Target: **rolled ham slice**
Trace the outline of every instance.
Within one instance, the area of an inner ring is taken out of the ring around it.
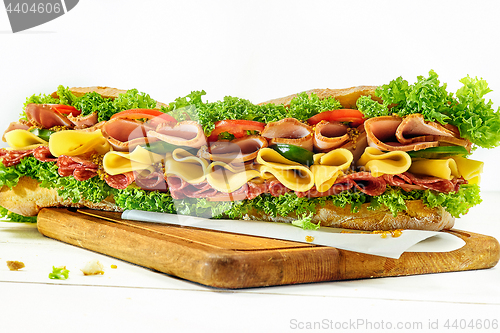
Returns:
[[[164,123],[157,126],[156,130],[151,130],[147,132],[148,137],[155,138],[168,143],[179,146],[183,146],[195,148],[199,148],[204,145],[206,145],[207,140],[201,125],[194,121],[183,121],[175,124],[169,123]]]
[[[114,149],[118,151],[132,151],[135,147],[156,141],[156,139],[147,137],[147,132],[153,129],[149,126],[138,121],[120,118],[116,118],[108,121],[100,128],[103,135]]]
[[[411,114],[403,119],[396,132],[396,137],[399,142],[403,144],[411,144],[421,142],[430,142],[437,141],[465,147],[470,152],[471,145],[470,141],[459,138],[458,129],[453,130],[449,127],[447,128],[436,122],[425,121],[423,116],[420,114]]]
[[[72,128],[74,127],[74,124],[64,115],[60,113],[53,110],[50,104],[28,104],[25,109],[26,116],[28,121],[32,124],[38,127],[48,129],[57,126],[62,126]]]
[[[350,138],[348,132],[349,127],[342,123],[338,122],[330,122],[322,121],[316,125],[314,129],[314,135],[313,140],[314,150],[318,152],[327,152],[340,147],[348,142]]]
[[[211,143],[209,147],[205,146],[200,149],[198,155],[203,158],[215,161],[222,161],[228,163],[235,161],[246,162],[254,160],[257,156],[259,150],[268,146],[268,143],[266,139],[258,135],[253,135],[235,139],[231,141],[219,141]]]
[[[5,134],[16,129],[28,130],[31,126],[31,125],[29,122],[20,120],[22,121],[11,122],[8,127],[5,131],[2,137],[2,140],[6,143]]]
[[[421,114],[413,114],[403,118],[396,116],[386,116],[367,119],[364,124],[369,146],[373,147],[386,151],[415,151],[441,145],[457,145],[462,146],[470,151],[471,143],[467,140],[457,137],[457,132],[449,128],[443,126],[435,122],[426,122]]]
[[[69,114],[67,118],[74,124],[76,129],[82,129],[91,127],[97,124],[98,122],[98,116],[97,112],[95,112],[91,114],[86,116],[76,116],[76,117],[70,114]]]
[[[294,118],[286,118],[279,121],[268,123],[261,133],[262,136],[269,140],[269,144],[280,143],[288,144],[298,146],[313,151],[313,132],[312,127],[299,121]]]

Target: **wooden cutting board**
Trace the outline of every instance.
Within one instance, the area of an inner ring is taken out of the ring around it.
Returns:
[[[498,241],[493,237],[457,230],[446,231],[460,237],[466,242],[465,246],[455,251],[443,253],[404,253],[398,260],[316,245],[186,227],[122,220],[119,213],[84,210],[54,209],[42,209],[38,216],[38,230],[45,236],[168,274],[209,286],[221,288],[242,288],[328,281],[433,273],[491,268],[499,261],[500,249]]]

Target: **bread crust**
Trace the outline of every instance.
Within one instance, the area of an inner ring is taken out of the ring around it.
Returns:
[[[360,96],[371,96],[375,100],[382,102],[380,98],[375,96],[375,91],[378,86],[359,86],[355,87],[341,89],[313,89],[304,92],[308,95],[312,95],[310,94],[313,93],[321,99],[329,97],[333,97],[338,100],[343,107],[348,109],[352,108],[356,108],[356,102]],[[299,94],[295,94],[284,97],[273,99],[259,104],[282,104],[286,107],[289,107],[292,99]]]
[[[127,93],[127,90],[120,89],[103,86],[93,86],[91,87],[73,87],[69,89],[76,97],[80,97],[86,94],[86,93],[95,92],[101,95],[102,97],[107,98],[115,99],[121,94]],[[157,101],[157,107],[167,107],[168,105]],[[58,98],[57,90],[50,95],[53,97]]]
[[[390,230],[401,229],[434,230],[451,229],[454,224],[454,218],[441,207],[431,208],[425,206],[421,200],[406,201],[407,210],[399,213],[395,217],[388,209],[368,210],[369,204],[363,204],[357,213],[351,213],[350,207],[343,208],[335,206],[329,201],[323,206],[318,206],[316,212],[312,218],[312,222],[325,226],[359,230]],[[0,205],[12,212],[26,216],[35,216],[42,208],[51,207],[84,207],[101,210],[122,212],[121,208],[117,206],[111,197],[99,203],[93,203],[85,200],[75,203],[70,200],[65,200],[58,195],[56,189],[49,189],[40,187],[37,181],[28,177],[21,177],[17,185],[11,189],[5,186],[0,191]],[[273,217],[255,209],[248,212],[247,219],[290,223],[299,217],[294,213],[284,217]]]
[[[18,184],[11,189],[6,186],[2,187],[0,191],[0,205],[10,211],[25,216],[35,216],[42,208],[51,207],[71,207],[80,208],[85,207],[93,209],[112,211],[123,211],[114,202],[113,198],[107,198],[99,203],[94,203],[87,200],[81,200],[75,203],[70,200],[64,199],[57,194],[57,190],[40,187],[39,182],[29,177],[24,176],[19,179]]]
[[[369,204],[363,204],[356,213],[352,213],[350,206],[344,208],[335,206],[331,202],[327,202],[324,206],[318,206],[315,213],[312,217],[312,222],[324,226],[339,228],[374,231],[379,230],[411,229],[418,230],[426,230],[435,231],[451,229],[453,227],[455,218],[442,207],[431,208],[427,206],[420,200],[406,201],[407,210],[399,213],[395,216],[386,208],[382,208],[375,210],[369,210]],[[248,212],[248,218],[254,220],[260,220],[274,222],[281,222],[290,223],[299,218],[295,212],[285,217],[280,216],[274,217],[257,210],[252,210]]]

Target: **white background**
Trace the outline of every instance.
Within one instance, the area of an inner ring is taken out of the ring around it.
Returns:
[[[26,97],[34,93],[52,93],[60,83],[66,86],[105,85],[124,89],[137,88],[166,103],[193,90],[206,90],[206,100],[214,101],[230,95],[246,98],[256,103],[313,88],[342,88],[360,85],[380,85],[400,76],[413,83],[418,75],[426,75],[433,68],[453,92],[461,86],[458,80],[468,74],[486,79],[493,91],[485,97],[494,101],[495,109],[500,105],[500,67],[499,63],[500,25],[500,3],[493,1],[203,1],[165,1],[83,0],[65,15],[43,25],[15,34],[11,32],[6,12],[0,9],[0,99],[2,103],[0,127],[5,128],[9,122],[17,119]],[[498,150],[479,150],[472,157],[486,162],[482,190],[497,190],[500,184],[494,166],[499,164]]]

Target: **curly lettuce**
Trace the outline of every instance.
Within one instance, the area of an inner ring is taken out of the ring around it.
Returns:
[[[375,94],[385,102],[380,103],[365,95],[357,100],[357,107],[367,118],[395,114],[402,117],[416,113],[421,113],[426,121],[436,121],[443,124],[449,124],[457,126],[462,137],[470,140],[473,144],[485,148],[492,148],[500,145],[500,110],[494,111],[491,100],[487,102],[484,97],[487,93],[491,92],[486,81],[482,79],[467,77],[460,80],[463,85],[455,94],[448,92],[446,84],[441,84],[435,71],[431,70],[428,77],[419,76],[414,84],[410,84],[400,77],[376,89]]]
[[[429,190],[416,190],[407,192],[400,189],[390,187],[380,196],[371,197],[358,191],[344,191],[337,195],[316,198],[298,197],[293,191],[277,197],[266,194],[261,195],[251,200],[216,202],[205,199],[196,199],[174,200],[168,192],[149,191],[131,186],[123,190],[113,189],[97,176],[85,181],[78,181],[72,177],[59,177],[57,170],[57,165],[53,162],[41,162],[32,157],[27,157],[22,159],[20,163],[14,166],[6,167],[0,163],[0,187],[5,186],[11,188],[16,185],[21,176],[27,176],[39,181],[41,187],[57,189],[59,195],[65,199],[77,202],[83,199],[98,203],[112,194],[117,205],[124,209],[133,209],[217,218],[243,219],[250,210],[259,210],[272,217],[285,216],[292,214],[303,217],[315,213],[317,208],[323,206],[326,202],[330,202],[339,207],[349,207],[354,214],[365,203],[369,204],[369,209],[388,209],[394,216],[406,209],[405,200],[421,200],[429,207],[443,206],[453,217],[459,217],[467,213],[469,209],[481,202],[479,185],[462,185],[459,191],[452,193],[441,193]],[[18,218],[0,209],[0,216]]]

